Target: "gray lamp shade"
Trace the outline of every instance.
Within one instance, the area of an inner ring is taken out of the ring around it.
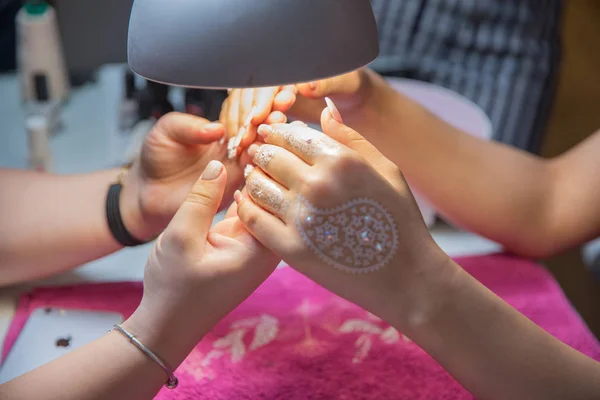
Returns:
[[[274,86],[316,80],[352,71],[373,61],[379,53],[377,28],[370,0],[135,0],[131,13],[128,42],[128,59],[130,67],[135,73],[150,80],[177,86],[213,88],[230,88]]]

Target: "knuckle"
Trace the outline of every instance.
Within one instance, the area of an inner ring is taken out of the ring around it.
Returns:
[[[310,198],[317,198],[322,197],[328,195],[331,189],[331,182],[332,176],[326,171],[324,172],[316,172],[312,174],[308,175],[303,179],[304,189],[305,195]]]
[[[341,150],[335,157],[335,162],[332,167],[336,173],[352,174],[353,173],[361,170],[364,166],[364,161],[358,156],[354,153],[349,151],[345,151]]]
[[[333,155],[327,158],[313,173],[305,175],[300,178],[301,182],[302,191],[307,198],[316,199],[335,195],[338,193],[341,186],[350,185],[358,179],[355,178],[363,176],[367,173],[367,165],[359,156],[349,151],[342,151],[339,154]]]
[[[334,154],[331,154],[324,162],[322,166],[326,175],[328,175],[330,180],[344,180],[357,174],[364,172],[365,163],[363,159],[353,152],[343,149],[341,149]]]
[[[256,227],[258,223],[259,218],[257,213],[253,212],[249,212],[247,216],[246,222],[246,226],[251,230],[254,230]]]
[[[214,205],[214,201],[211,195],[207,192],[203,190],[193,189],[188,195],[185,201],[192,204],[199,205],[205,207],[211,207]]]

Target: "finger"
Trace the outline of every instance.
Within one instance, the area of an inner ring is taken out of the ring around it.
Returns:
[[[219,115],[219,121],[225,128],[225,132],[227,136],[227,126],[226,124],[228,119],[229,111],[230,95],[228,95],[228,96],[224,101],[221,106],[221,109]]]
[[[259,90],[251,89],[245,89],[242,94],[242,108],[239,114],[239,117],[246,117],[241,124],[238,132],[236,133],[233,145],[237,152],[240,146],[245,146],[249,143],[253,142],[256,135],[255,129],[251,123],[254,115],[256,111],[256,107],[254,106],[255,98]],[[251,107],[249,111],[246,107]],[[253,132],[249,132],[251,127]]]
[[[287,122],[287,116],[283,113],[279,111],[274,111],[276,112],[271,113],[265,122],[265,124],[271,125],[274,124],[282,124]]]
[[[251,124],[244,130],[244,135],[240,143],[240,147],[243,149],[247,148],[247,147],[255,141],[257,136],[257,128],[256,126]]]
[[[279,92],[280,88],[278,87],[269,87],[267,88],[262,88],[257,90],[256,98],[254,104],[256,108],[252,120],[252,124],[258,125],[264,122],[272,111],[274,99],[276,98],[276,94]]]
[[[279,218],[283,220],[291,202],[291,195],[288,189],[285,188],[267,176],[259,168],[254,168],[249,174],[246,179],[246,188],[249,195],[255,203]]]
[[[246,148],[256,140],[257,136],[257,126],[250,122],[252,120],[251,116],[255,114],[257,108],[253,107],[249,117],[245,122],[239,133],[240,143],[239,141],[238,147],[241,147],[242,149]]]
[[[238,160],[239,164],[242,168],[246,166],[251,164],[253,161],[252,162],[252,158],[248,153],[248,151],[241,151],[240,155]]]
[[[296,94],[290,91],[280,91],[275,97],[273,101],[273,110],[277,111],[286,112],[290,110],[294,104],[296,100]]]
[[[261,125],[258,129],[258,134],[262,136],[266,143],[275,145],[286,149],[291,152],[310,165],[314,165],[321,158],[339,154],[343,147],[337,142],[327,136],[323,133],[309,127],[289,124],[276,124],[274,125]]]
[[[238,218],[237,217],[237,202],[235,201],[236,195],[237,197],[237,192],[239,192],[244,196],[248,196],[247,192],[245,187],[240,191],[241,190],[237,190],[234,194],[234,200],[230,206],[229,207],[224,218],[224,219],[228,219],[234,217]]]
[[[202,127],[202,131],[206,133],[220,133],[222,137],[225,133],[225,126],[220,122],[212,122],[207,124]]]
[[[191,248],[203,247],[206,242],[206,238],[223,197],[227,181],[227,174],[223,165],[218,161],[211,161],[205,169],[201,177],[195,184],[182,205],[165,231],[162,241],[174,245],[183,250]]]
[[[205,119],[191,115],[182,113],[173,112],[164,116],[158,121],[153,129],[177,142],[188,145],[208,144],[220,140],[224,133],[223,129],[215,124],[211,124]]]
[[[368,142],[364,137],[354,130],[346,125],[344,125],[338,110],[333,102],[328,99],[327,106],[323,111],[321,117],[321,124],[324,134],[353,150],[357,151],[363,158],[368,157],[372,158],[373,150],[380,154],[375,147]]]
[[[388,159],[374,146],[355,130],[343,124],[341,117],[334,104],[329,98],[327,102],[328,106],[323,111],[321,117],[321,124],[323,133],[340,143],[355,151],[374,168],[385,176],[390,177],[395,176],[396,166]]]
[[[244,160],[244,162],[239,165],[246,166],[252,164],[253,162],[254,155],[256,154],[257,150],[260,146],[264,144],[265,143],[260,141],[256,141],[250,145],[247,149],[247,150],[242,153],[240,157],[240,160]]]
[[[259,147],[254,145],[249,149],[248,154],[253,157],[253,162],[275,181],[289,189],[293,188],[302,182],[302,178],[310,174],[310,166],[297,156],[281,147],[266,144]]]
[[[359,91],[364,77],[364,71],[360,70],[356,70],[347,74],[342,75],[318,81],[303,83],[298,85],[298,92],[303,96],[314,99],[319,99],[328,96],[347,94],[353,94]]]
[[[240,221],[248,232],[266,247],[273,251],[282,247],[282,239],[288,235],[285,223],[262,208],[255,204],[253,200],[248,196],[244,195],[238,191],[235,196],[237,204],[237,213]]]
[[[240,111],[238,114],[238,125],[240,128],[244,126],[247,120],[254,105],[254,98],[257,91],[256,89],[243,89],[241,96],[241,106]]]
[[[297,95],[298,93],[298,89],[297,85],[293,84],[289,85],[284,86],[282,90],[289,91]]]
[[[241,90],[237,89],[232,92],[227,101],[228,105],[228,112],[227,116],[226,121],[221,121],[226,124],[227,137],[231,137],[235,136],[238,132],[240,127],[238,123],[238,117],[240,112]]]

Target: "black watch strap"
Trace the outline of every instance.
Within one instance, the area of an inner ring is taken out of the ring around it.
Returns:
[[[106,202],[106,214],[109,228],[114,238],[122,245],[126,247],[133,247],[145,244],[146,243],[137,239],[131,235],[124,225],[120,211],[120,197],[122,186],[120,183],[116,183],[111,185],[108,192]]]

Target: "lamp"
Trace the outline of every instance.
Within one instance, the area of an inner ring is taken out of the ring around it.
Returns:
[[[150,80],[177,86],[213,88],[230,88],[275,86],[322,79],[352,71],[373,61],[379,53],[376,23],[369,0],[135,0],[130,19],[128,46],[128,59],[130,68],[139,75]]]

